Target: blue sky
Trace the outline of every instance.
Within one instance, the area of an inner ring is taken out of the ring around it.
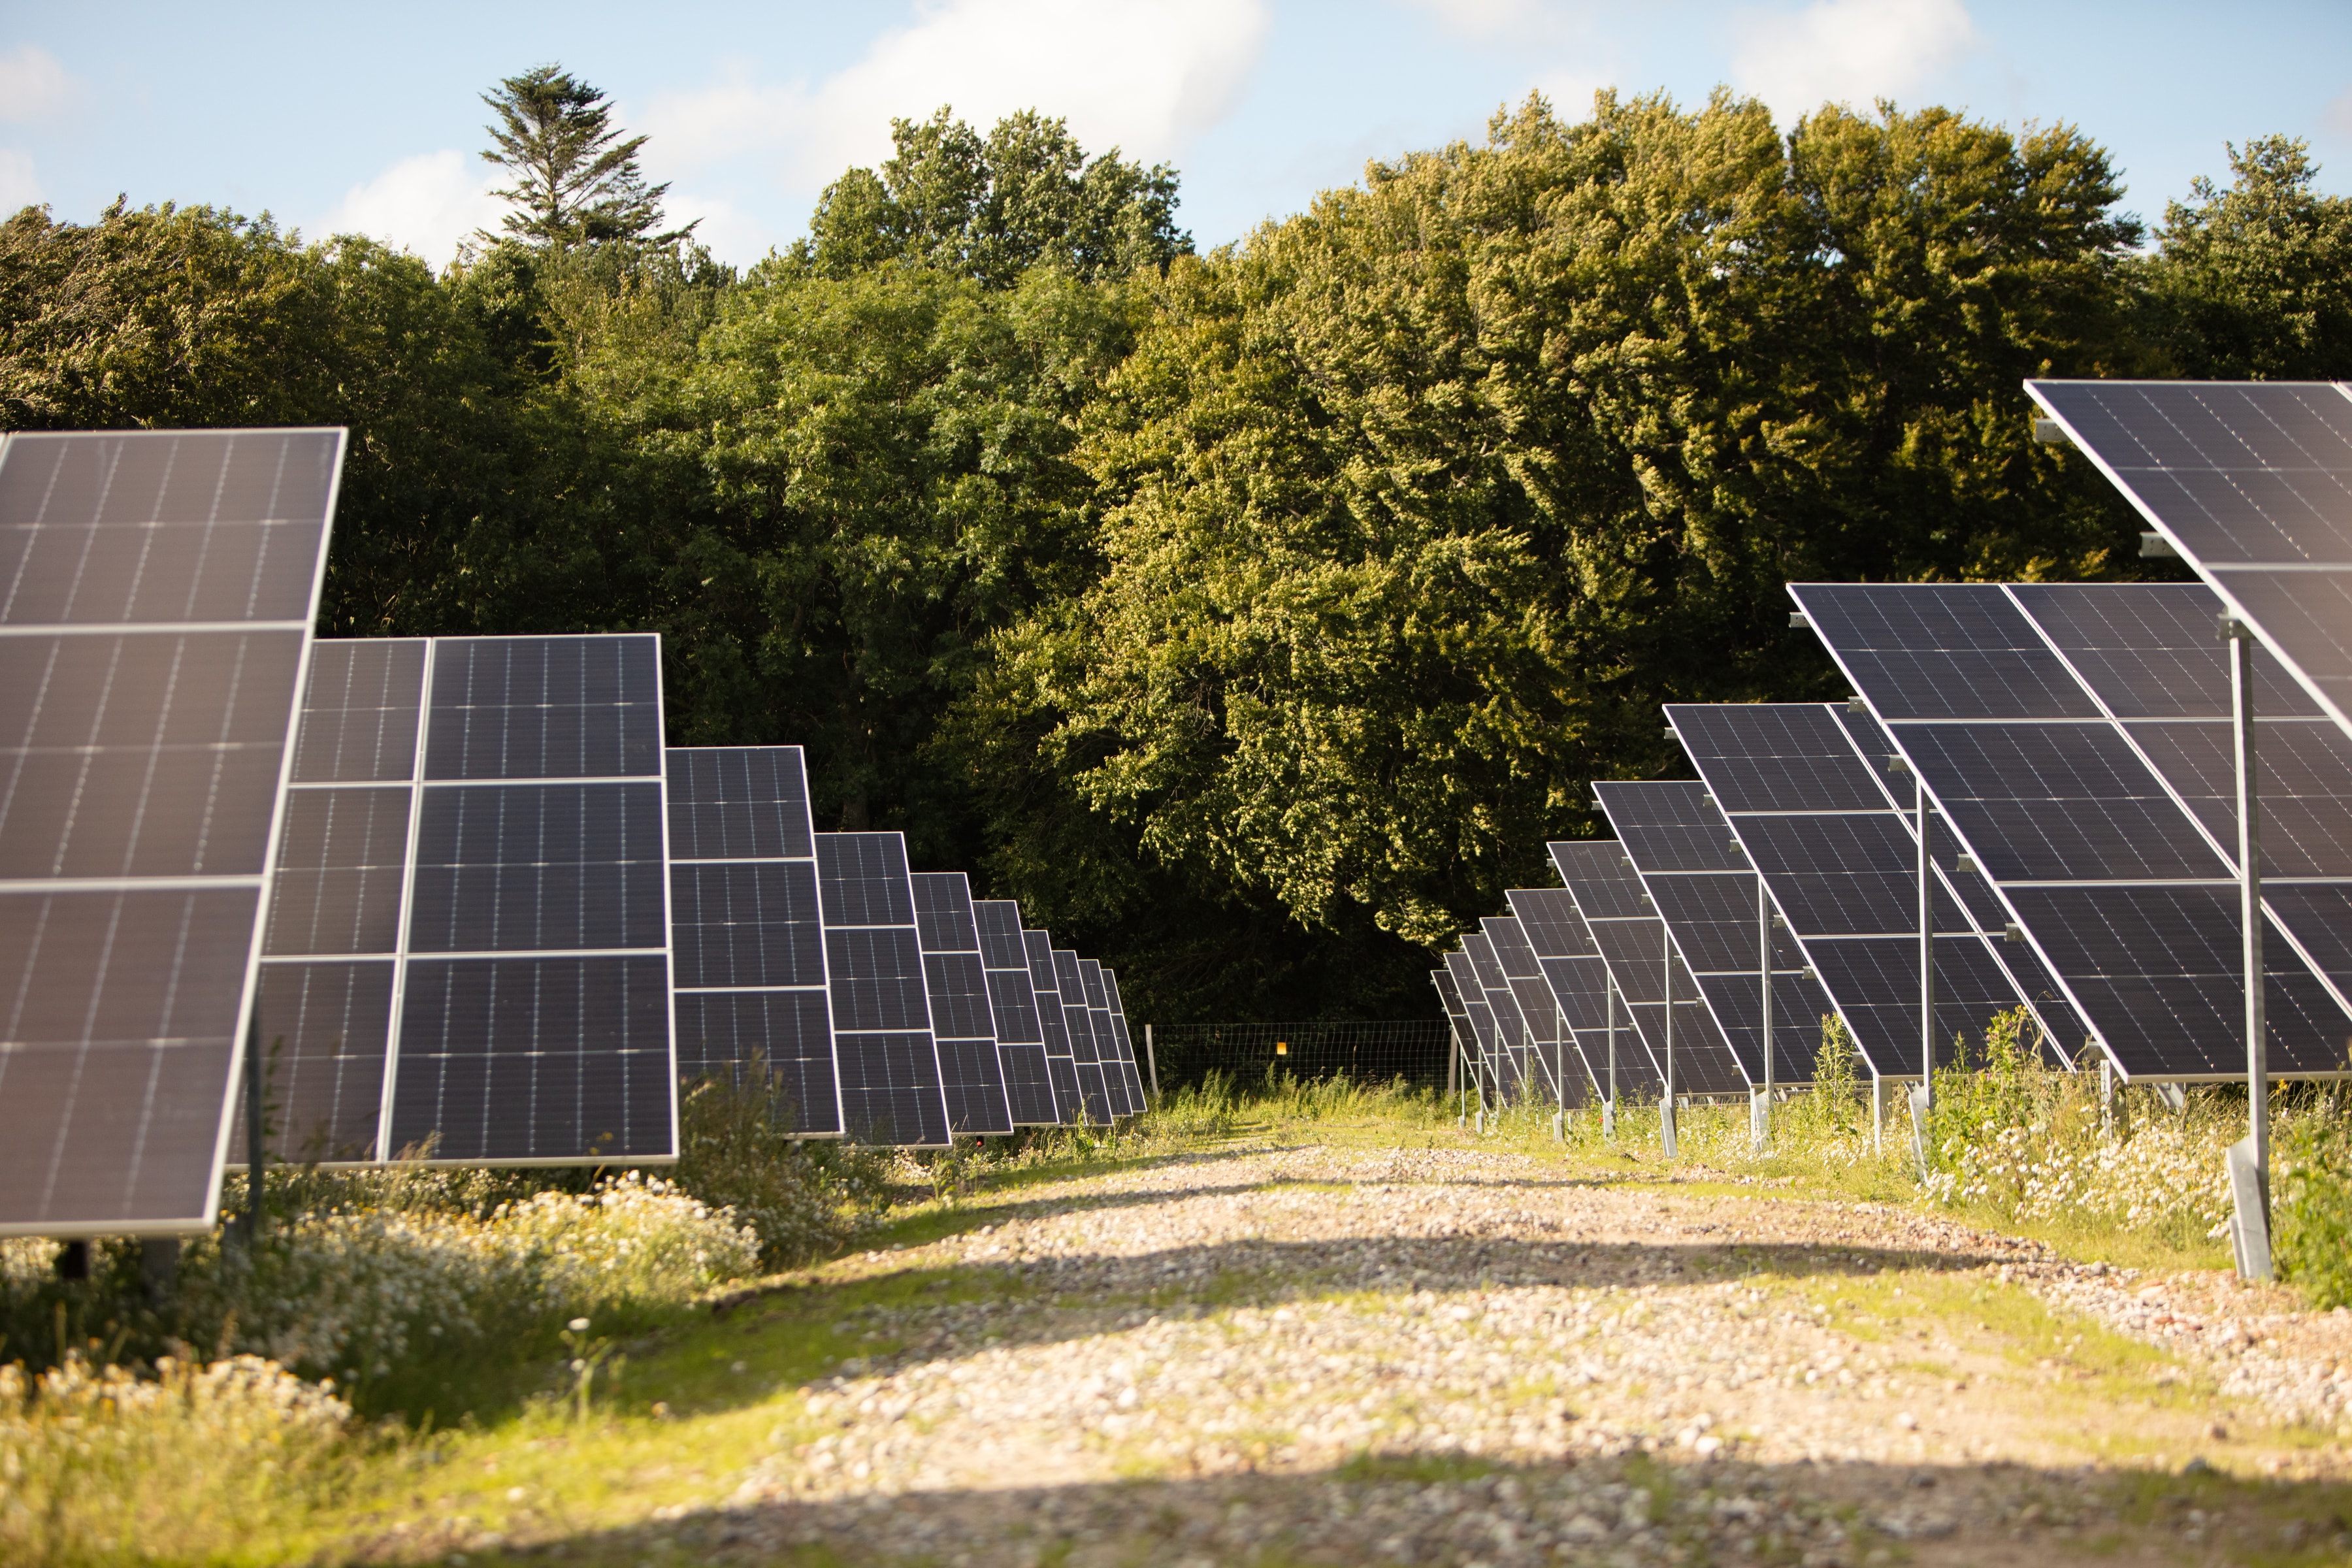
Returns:
[[[709,1],[677,11],[587,3],[337,7],[257,5],[64,6],[12,1],[0,10],[0,207],[45,201],[61,219],[87,219],[116,195],[268,211],[310,234],[358,229],[445,262],[464,233],[491,217],[478,93],[499,78],[553,58],[614,94],[627,126],[652,134],[644,161],[724,259],[746,263],[801,233],[816,194],[844,168],[887,155],[887,120],[950,103],[977,124],[1027,105],[1066,116],[1084,144],[1176,163],[1184,177],[1181,218],[1206,248],[1356,178],[1366,160],[1480,134],[1489,113],[1539,89],[1573,113],[1602,85],[1699,101],[1718,82],[1762,97],[1784,123],[1822,100],[1946,103],[2004,123],[2073,121],[2112,149],[2130,185],[2126,205],[2153,219],[2199,175],[2226,176],[2223,143],[2277,131],[2310,139],[2330,190],[2352,189],[2352,5],[2050,4],[2050,0],[917,0],[856,6]]]

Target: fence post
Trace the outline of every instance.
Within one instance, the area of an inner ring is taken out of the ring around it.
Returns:
[[[1147,1023],[1145,1031],[1147,1052],[1147,1061],[1150,1075],[1153,1101],[1156,1107],[1160,1099],[1160,1089],[1156,1070],[1156,1053],[1153,1038],[1153,1026]]]

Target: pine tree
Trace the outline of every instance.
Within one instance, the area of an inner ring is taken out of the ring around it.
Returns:
[[[626,138],[611,123],[612,107],[606,95],[551,63],[505,80],[482,100],[497,112],[499,121],[486,127],[497,145],[481,158],[512,171],[516,184],[495,192],[516,207],[502,222],[506,237],[555,248],[614,240],[665,244],[688,237],[697,224],[656,234],[664,220],[661,201],[667,184],[647,185],[636,161],[646,136]]]

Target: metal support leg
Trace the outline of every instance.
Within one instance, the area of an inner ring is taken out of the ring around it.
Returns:
[[[1922,1062],[1923,1106],[1931,1103],[1936,1039],[1935,1007],[1936,984],[1933,920],[1934,912],[1934,877],[1932,855],[1932,820],[1929,801],[1923,776],[1915,775],[1917,835],[1919,953],[1921,965],[1920,1015]]]
[[[1664,1157],[1671,1162],[1678,1158],[1675,1123],[1674,999],[1672,986],[1674,952],[1671,935],[1661,921],[1664,965],[1664,1021],[1663,1026],[1664,1044],[1664,1079],[1661,1108],[1661,1140]]]
[[[2232,1170],[2239,1269],[2248,1279],[2272,1279],[2268,1176],[2270,1144],[2263,946],[2252,679],[2253,642],[2248,627],[2231,616],[2223,625],[2229,640],[2232,701],[2233,761],[2238,798],[2238,849],[2242,942],[2242,973],[2249,1102],[2249,1133]]]
[[[1769,1150],[1770,1109],[1775,1070],[1772,1027],[1773,973],[1770,904],[1760,873],[1757,883],[1759,944],[1759,972],[1761,1015],[1761,1047],[1765,1082],[1751,1120],[1755,1152],[1760,1155]]]

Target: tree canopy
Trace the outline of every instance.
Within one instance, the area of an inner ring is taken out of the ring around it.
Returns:
[[[1572,121],[1537,99],[1496,119],[1484,141],[1405,153],[1206,257],[1176,227],[1177,175],[1083,150],[1056,119],[1017,114],[983,137],[946,112],[898,125],[896,156],[830,186],[804,244],[739,276],[660,225],[659,199],[601,96],[551,67],[505,82],[520,206],[505,231],[445,273],[357,237],[300,245],[270,224],[205,206],[114,207],[81,225],[29,208],[0,225],[0,416],[15,428],[341,422],[353,430],[320,629],[330,635],[654,629],[663,633],[673,741],[805,745],[820,826],[902,828],[919,866],[955,868],[1116,963],[1139,1015],[1162,1019],[1428,1012],[1430,951],[1544,871],[1544,841],[1596,830],[1587,781],[1680,772],[1657,703],[1841,693],[1818,647],[1786,626],[1788,579],[2106,578],[2173,569],[2136,557],[2137,521],[2084,460],[2031,442],[2028,375],[2342,375],[2352,340],[2346,210],[2297,142],[2257,140],[2148,235],[2122,212],[2107,153],[2072,126],[2017,132],[1941,110],[1819,110],[1784,134],[1753,100],[1610,97]]]

